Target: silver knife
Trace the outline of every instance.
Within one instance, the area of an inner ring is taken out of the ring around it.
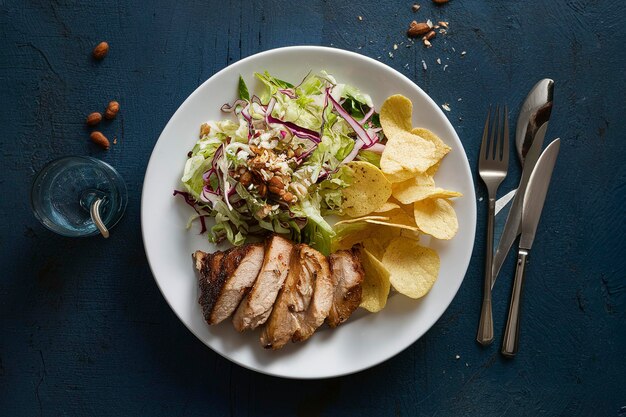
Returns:
[[[498,246],[494,255],[492,274],[492,289],[499,272],[508,252],[520,231],[520,227],[522,207],[522,203],[528,181],[538,159],[540,155],[548,124],[546,121],[538,130],[532,145],[526,156],[520,182],[509,211],[505,225],[499,241]]]
[[[520,301],[525,274],[525,268],[528,261],[529,252],[533,244],[547,193],[560,146],[560,139],[555,139],[545,150],[538,160],[529,180],[523,199],[521,226],[521,232],[515,277],[505,332],[501,351],[504,356],[512,357],[517,353],[518,349],[520,314]]]

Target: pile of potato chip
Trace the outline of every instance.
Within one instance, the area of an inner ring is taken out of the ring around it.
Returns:
[[[334,226],[336,234],[332,250],[347,249],[356,244],[362,244],[361,259],[365,274],[361,307],[373,312],[380,311],[386,304],[391,288],[411,298],[420,298],[430,291],[438,276],[440,265],[439,255],[432,249],[418,245],[420,234],[426,234],[438,239],[451,239],[458,232],[458,221],[450,198],[460,197],[461,193],[436,187],[434,177],[442,160],[451,149],[438,136],[426,129],[412,127],[412,102],[402,95],[395,95],[388,98],[381,107],[380,120],[387,143],[380,162],[381,170],[369,162],[355,161],[348,164],[354,174],[353,184],[344,191],[343,212],[351,218],[337,222]]]

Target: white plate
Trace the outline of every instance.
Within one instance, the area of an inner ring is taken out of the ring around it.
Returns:
[[[224,357],[244,367],[271,375],[293,378],[322,378],[348,374],[371,367],[395,355],[416,341],[436,322],[450,304],[463,280],[472,252],[476,222],[475,195],[469,165],[462,145],[452,126],[434,101],[410,80],[382,63],[358,54],[333,48],[302,46],[276,49],[257,54],[235,63],[214,75],[187,98],[168,123],[155,146],[146,171],[142,196],[141,219],[144,244],[148,260],[157,283],[168,303],[183,323],[205,344]],[[320,329],[308,342],[290,345],[279,351],[269,351],[262,349],[258,340],[258,331],[241,335],[235,331],[229,321],[210,327],[204,322],[198,302],[198,288],[192,267],[191,254],[194,250],[214,251],[204,236],[199,236],[196,224],[190,231],[184,227],[193,211],[180,199],[172,196],[172,191],[181,187],[179,181],[188,152],[197,140],[200,124],[208,120],[224,118],[220,106],[236,99],[238,76],[243,75],[252,90],[256,85],[253,81],[253,72],[267,70],[276,77],[296,83],[311,70],[317,71],[325,69],[339,81],[351,84],[370,94],[377,107],[390,95],[400,93],[410,98],[414,106],[413,125],[431,129],[453,148],[443,162],[436,176],[437,186],[460,191],[465,196],[455,201],[460,230],[452,241],[431,241],[430,246],[437,250],[441,259],[440,277],[428,295],[419,300],[393,295],[383,311],[376,314],[358,313],[336,330]]]

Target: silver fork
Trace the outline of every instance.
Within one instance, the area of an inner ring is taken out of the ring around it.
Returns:
[[[488,191],[488,210],[484,282],[482,308],[477,335],[477,341],[484,346],[489,345],[494,340],[491,292],[493,247],[496,192],[501,183],[507,175],[509,155],[509,143],[508,110],[505,105],[502,120],[500,120],[500,109],[497,105],[494,119],[490,129],[489,125],[491,113],[491,108],[488,113],[484,128],[479,159],[479,173]]]

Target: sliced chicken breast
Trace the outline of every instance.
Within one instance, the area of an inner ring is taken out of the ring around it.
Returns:
[[[321,325],[328,314],[332,301],[332,286],[328,262],[325,256],[316,250],[304,244],[294,245],[290,261],[289,272],[282,289],[279,294],[271,314],[263,329],[260,339],[262,344],[265,348],[278,349],[284,346],[289,340],[298,341],[307,339]]]
[[[211,314],[218,299],[220,293],[224,285],[225,277],[221,277],[219,273],[221,261],[225,253],[220,251],[210,254],[200,251],[196,251],[193,256],[199,284],[200,294],[198,301],[201,306],[205,320],[210,323]]]
[[[295,342],[304,341],[310,337],[323,323],[329,314],[333,301],[333,295],[334,289],[328,259],[321,253],[307,246],[307,249],[302,253],[301,260],[304,274],[313,277],[314,283],[313,295],[310,303],[304,314],[298,315],[298,320],[299,326],[291,339]]]
[[[260,271],[263,261],[264,249],[263,244],[251,244],[233,248],[222,257],[219,275],[225,275],[224,284],[216,302],[210,315],[209,324],[217,324],[231,316],[238,306],[240,302],[250,289],[254,283]]]
[[[233,322],[235,329],[241,332],[247,329],[253,329],[262,324],[268,319],[279,292],[288,274],[291,252],[293,245],[289,240],[277,235],[273,235],[266,240],[263,264],[254,285],[241,302],[234,315]]]
[[[359,257],[359,251],[358,247],[354,247],[350,250],[340,250],[330,255],[329,258],[331,277],[334,289],[333,302],[327,320],[328,325],[332,328],[336,327],[343,322],[348,319],[355,309],[360,305],[362,297],[362,284],[364,277],[364,272]]]

